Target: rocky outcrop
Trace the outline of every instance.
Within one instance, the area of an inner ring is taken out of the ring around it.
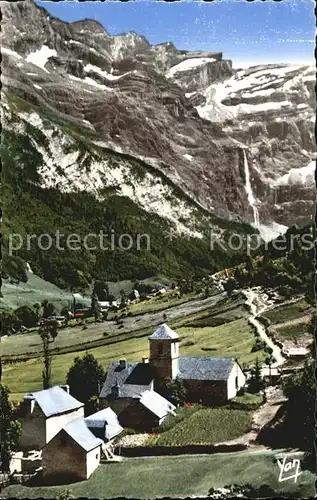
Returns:
[[[286,65],[272,65],[234,71],[231,62],[224,60],[221,53],[177,50],[172,43],[151,46],[145,38],[133,32],[118,36],[110,36],[100,23],[90,20],[66,23],[54,18],[29,0],[14,3],[2,2],[2,82],[5,87],[35,107],[46,108],[60,117],[65,117],[77,123],[85,136],[88,130],[103,147],[141,159],[167,177],[181,190],[213,214],[253,222],[253,215],[246,193],[242,149],[247,149],[251,184],[258,203],[261,223],[267,224],[273,221],[289,224],[310,218],[314,191],[311,184],[294,184],[289,188],[279,184],[279,179],[286,175],[291,168],[302,168],[310,163],[315,149],[312,119],[315,105],[313,71],[307,66],[293,68]]]

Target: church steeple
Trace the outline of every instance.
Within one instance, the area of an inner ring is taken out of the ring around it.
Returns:
[[[153,334],[149,336],[149,343],[150,353],[149,360],[155,371],[157,381],[164,381],[165,378],[175,379],[178,373],[179,355],[179,335],[164,323],[157,327]]]

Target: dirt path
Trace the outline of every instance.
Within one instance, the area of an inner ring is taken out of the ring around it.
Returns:
[[[247,300],[246,304],[249,308],[251,314],[249,318],[249,323],[253,325],[256,329],[260,337],[272,350],[275,361],[272,365],[272,368],[275,368],[281,365],[286,361],[282,354],[280,347],[277,346],[267,334],[265,326],[256,318],[275,303],[273,301],[269,300],[268,295],[262,292],[259,287],[251,289],[245,290],[243,292]],[[268,369],[263,368],[263,375],[265,375]]]
[[[267,449],[264,445],[260,445],[255,442],[262,428],[270,423],[286,400],[282,390],[278,387],[271,387],[273,386],[267,388],[266,395],[267,400],[259,409],[254,412],[250,431],[236,439],[227,442],[217,443],[220,445],[224,444],[228,445],[243,444],[254,449],[263,450]]]

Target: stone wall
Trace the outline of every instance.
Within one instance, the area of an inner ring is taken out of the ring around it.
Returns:
[[[184,384],[188,392],[188,400],[194,402],[200,402],[200,401],[204,404],[220,404],[226,402],[227,398],[227,385],[226,381],[215,381],[193,380],[184,380]]]
[[[159,425],[159,418],[157,417],[140,403],[137,399],[133,403],[122,412],[120,413],[119,418],[120,424],[124,427],[131,428],[139,430],[150,430],[155,427]]]
[[[70,438],[66,432],[62,430],[58,435],[53,438],[43,449],[42,457],[43,477],[52,479],[57,482],[60,480],[68,479],[86,479],[87,475],[86,458],[86,451]]]
[[[30,409],[26,409],[26,413],[24,415],[20,420],[22,425],[22,433],[20,441],[20,448],[23,450],[41,449],[46,443],[46,418],[40,407],[35,403],[34,408],[32,414]]]

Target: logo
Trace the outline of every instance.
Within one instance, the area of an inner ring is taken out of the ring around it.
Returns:
[[[279,459],[277,461],[280,471],[278,481],[281,482],[294,479],[294,483],[298,482],[297,481],[298,476],[302,473],[300,470],[300,460],[298,459],[293,458],[289,455],[284,455],[283,460]]]

